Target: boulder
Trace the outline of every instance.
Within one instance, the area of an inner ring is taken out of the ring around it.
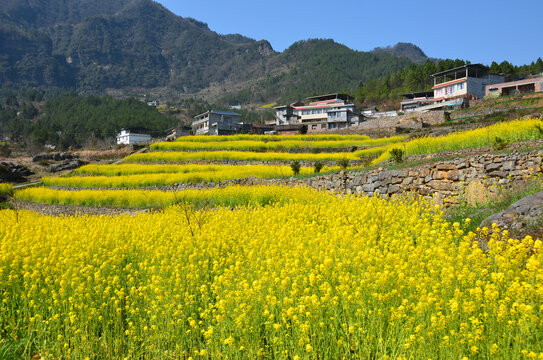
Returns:
[[[36,155],[32,158],[33,163],[34,162],[38,162],[46,160],[59,161],[70,160],[76,158],[78,158],[78,156],[73,155],[66,152],[57,152],[55,153],[44,153]]]
[[[0,162],[0,181],[11,182],[23,182],[27,180],[26,177],[35,174],[25,166],[15,164],[11,162]]]
[[[543,221],[543,191],[524,198],[514,203],[507,208],[505,210],[491,216],[482,221],[481,226],[491,227],[492,223],[496,223],[500,229],[507,229],[515,235],[521,237],[527,235],[540,235],[543,231],[542,227]]]
[[[75,169],[79,167],[88,163],[79,159],[74,159],[72,160],[68,160],[61,163],[55,164],[50,165],[49,171],[52,172],[59,172],[59,171]]]

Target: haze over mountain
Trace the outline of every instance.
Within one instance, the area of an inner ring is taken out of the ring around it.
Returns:
[[[283,97],[357,87],[358,83],[394,72],[412,62],[424,62],[427,57],[418,47],[410,44],[403,44],[370,52],[355,51],[333,41],[316,39],[298,42],[281,53],[275,52],[268,41],[251,39],[239,34],[220,35],[210,29],[206,24],[191,18],[177,16],[161,5],[150,0],[0,0],[0,82],[6,86],[28,86],[73,88],[82,93],[99,93],[113,89],[122,95],[137,89],[144,91],[151,89],[162,89],[162,93],[192,94],[215,88],[214,97],[225,97],[232,101],[251,101],[264,102]]]

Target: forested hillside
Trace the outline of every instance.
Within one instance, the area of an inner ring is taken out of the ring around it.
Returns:
[[[31,145],[53,144],[64,150],[71,146],[76,148],[91,145],[96,142],[106,140],[113,144],[113,139],[121,128],[136,127],[143,127],[149,129],[151,134],[155,137],[165,136],[167,129],[177,125],[179,121],[175,118],[165,116],[152,107],[132,98],[121,100],[117,100],[107,96],[95,96],[81,97],[74,94],[50,98],[45,101],[39,110],[35,102],[28,100],[20,101],[11,95],[0,107],[0,133],[6,138],[16,141],[27,141]]]
[[[194,94],[209,87],[224,84],[224,94],[232,94],[232,89],[246,88],[243,93],[234,92],[232,100],[269,102],[279,97],[296,97],[310,93],[355,87],[358,82],[391,73],[411,63],[408,59],[385,53],[358,52],[329,40],[314,40],[297,42],[283,53],[276,53],[266,40],[257,41],[238,34],[221,35],[211,31],[207,25],[194,19],[177,16],[159,4],[150,0],[78,1],[65,2],[60,0],[36,1],[1,0],[0,17],[1,22],[0,83],[9,88],[21,86],[69,88],[83,94],[102,94],[109,88],[122,96],[125,89],[132,89],[133,93],[145,93],[146,89],[164,88],[163,93],[179,94]],[[242,84],[256,82],[260,88],[254,95],[246,96],[255,90]]]
[[[366,81],[392,73],[412,63],[408,59],[386,54],[355,51],[332,40],[314,39],[295,43],[278,56],[277,61],[285,65],[292,64],[290,71],[273,76],[268,76],[254,85],[246,88],[236,93],[225,96],[220,101],[233,104],[239,103],[264,102],[275,100],[279,102],[291,102],[297,99],[302,99],[313,94],[318,94],[342,91],[347,92],[353,91],[361,81]]]

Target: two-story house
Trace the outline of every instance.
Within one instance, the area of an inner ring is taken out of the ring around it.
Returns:
[[[228,135],[240,132],[243,126],[241,122],[241,115],[237,113],[225,111],[210,110],[206,112],[195,116],[192,125],[193,134],[198,135]]]
[[[431,75],[434,81],[434,85],[432,89],[434,90],[434,101],[445,101],[457,98],[470,98],[474,99],[483,98],[485,95],[486,86],[493,84],[504,82],[504,76],[491,74],[488,67],[480,64],[467,64],[462,66],[437,73]]]
[[[117,144],[132,145],[137,144],[146,143],[151,141],[151,135],[148,134],[149,130],[144,128],[130,128],[126,129],[122,129],[116,136]]]
[[[316,132],[331,129],[339,129],[351,126],[358,125],[362,119],[362,116],[351,101],[353,99],[349,95],[336,93],[317,96],[307,98],[308,103],[296,102],[289,105],[275,107],[276,113],[276,125],[287,125],[300,124],[307,125],[308,132]]]

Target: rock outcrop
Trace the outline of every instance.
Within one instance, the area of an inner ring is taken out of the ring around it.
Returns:
[[[10,162],[0,162],[0,182],[22,182],[26,181],[26,177],[35,174],[31,171],[27,167]]]
[[[481,224],[481,226],[491,227],[493,223],[496,223],[500,229],[507,230],[515,236],[523,236],[527,234],[543,234],[543,191],[524,198],[514,203],[504,210],[485,219]]]

